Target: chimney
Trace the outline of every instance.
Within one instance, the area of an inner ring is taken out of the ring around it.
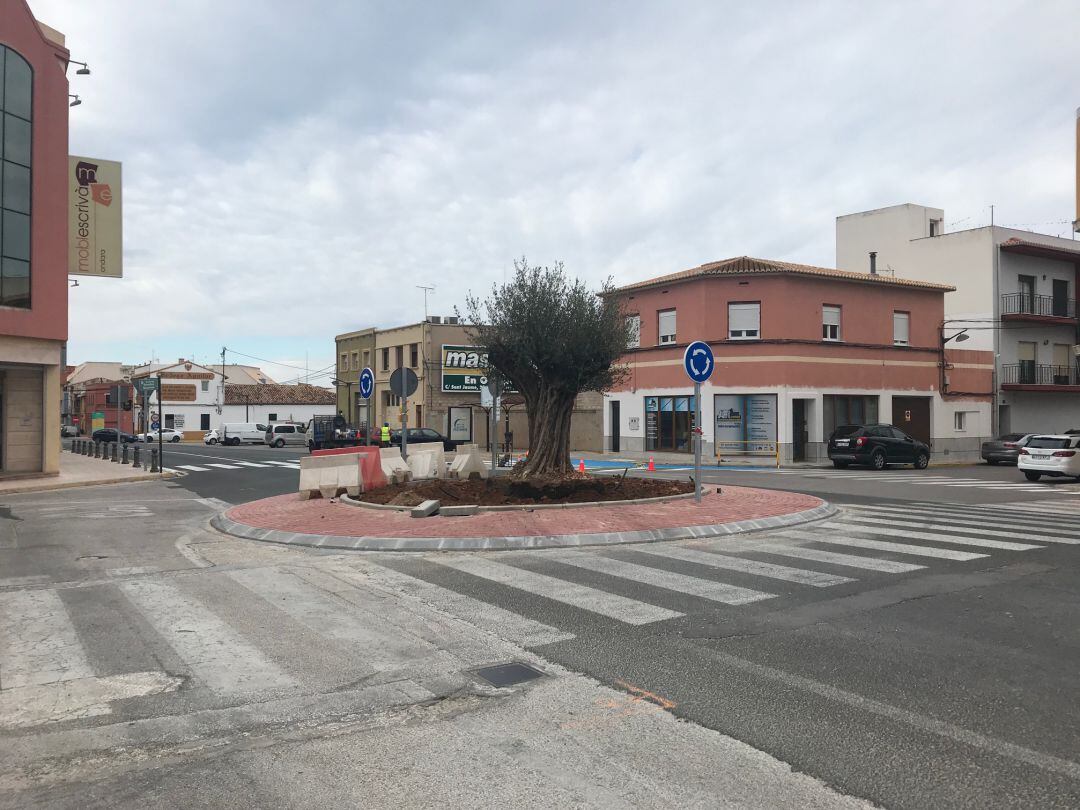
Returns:
[[[874,251],[869,252],[870,266],[870,275],[877,275],[876,265],[876,261],[877,253],[878,252]]]
[[[1077,109],[1076,130],[1076,184],[1075,188],[1076,200],[1076,218],[1073,223],[1074,232],[1080,233],[1080,108]]]

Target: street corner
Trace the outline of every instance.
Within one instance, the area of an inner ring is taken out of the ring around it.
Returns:
[[[829,518],[837,509],[822,498],[793,492],[742,487],[708,487],[701,503],[677,498],[638,502],[579,504],[562,507],[526,507],[511,510],[483,511],[465,516],[435,514],[421,519],[411,517],[409,511],[364,508],[337,498],[304,500],[293,494],[262,499],[225,509],[210,521],[216,530],[240,538],[294,546],[369,551],[482,551],[627,544],[709,538],[793,526]]]

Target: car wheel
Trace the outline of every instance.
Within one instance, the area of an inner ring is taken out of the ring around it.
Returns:
[[[219,441],[215,438],[212,438],[208,440],[208,444],[212,445],[216,445]]]
[[[285,441],[282,439],[278,439],[271,445],[276,448],[281,448],[285,445]]]
[[[887,465],[886,460],[886,456],[884,452],[880,450],[876,450],[871,457],[871,466],[876,470],[880,471],[885,469]]]
[[[833,460],[833,464],[835,468],[839,468],[843,469],[848,467],[848,462]]]
[[[914,465],[915,469],[923,470],[927,468],[929,463],[929,456],[924,453],[919,453],[915,459]]]
[[[309,441],[308,444],[309,453],[313,452],[315,449],[315,445],[313,441]]]
[[[1030,471],[1024,471],[1024,474],[1027,480],[1032,481],[1037,481],[1041,479],[1041,474],[1036,472]]]
[[[181,441],[181,437],[179,436],[174,436],[169,442],[176,443]]]
[[[233,446],[238,446],[242,443],[241,442],[239,438],[234,438],[230,440],[230,445]]]

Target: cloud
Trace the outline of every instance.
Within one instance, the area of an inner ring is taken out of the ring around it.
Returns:
[[[72,300],[72,356],[102,348],[101,315],[119,297],[130,317],[110,319],[109,346],[193,346],[208,354],[224,343],[261,356],[331,355],[335,332],[419,320],[424,302],[416,284],[435,284],[429,311],[447,314],[472,291],[502,281],[516,256],[543,263],[562,259],[570,272],[596,283],[610,274],[623,283],[742,253],[826,265],[833,263],[833,219],[838,214],[910,201],[945,207],[948,222],[983,225],[995,203],[999,222],[1036,224],[1035,230],[1059,233],[1071,215],[1074,76],[1080,75],[1079,24],[1070,3],[935,4],[775,3],[765,5],[612,3],[452,4],[323,3],[304,15],[291,3],[80,4],[36,0],[35,13],[66,33],[74,57],[90,61],[94,76],[72,80],[86,102],[72,114],[72,151],[125,161],[126,279],[84,283]]]

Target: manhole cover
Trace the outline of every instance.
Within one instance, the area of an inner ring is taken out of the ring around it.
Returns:
[[[481,668],[474,671],[481,677],[496,687],[502,687],[514,685],[542,677],[544,673],[526,664],[518,663],[508,663]]]

